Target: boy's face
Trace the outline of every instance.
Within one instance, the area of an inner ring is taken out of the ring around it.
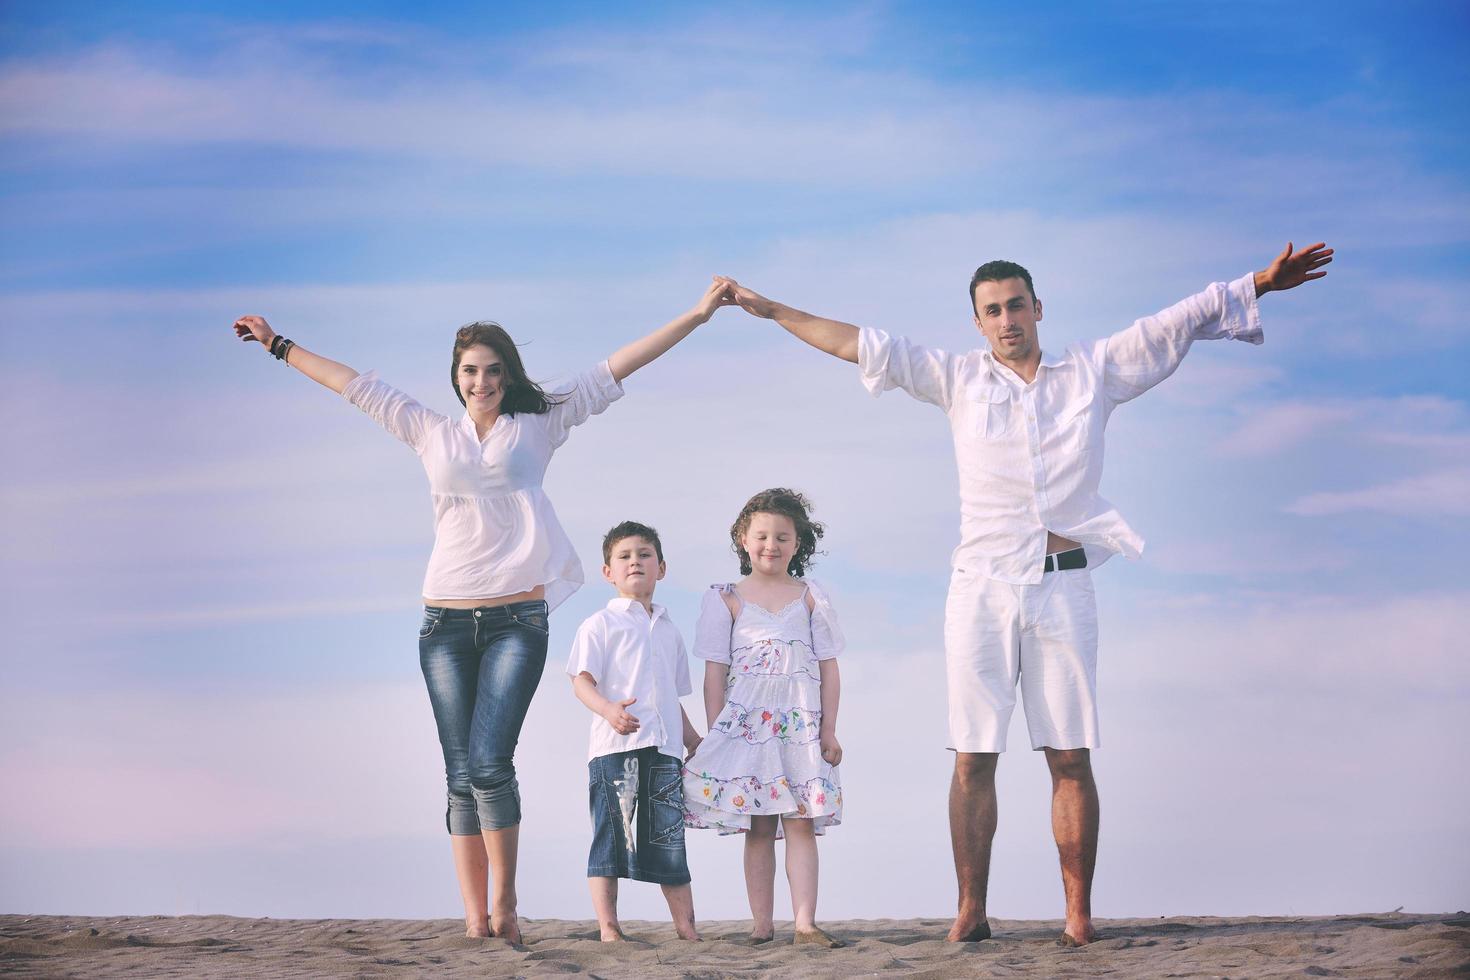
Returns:
[[[653,595],[657,581],[663,578],[666,570],[665,563],[659,560],[654,544],[640,536],[630,536],[615,542],[610,550],[610,563],[603,566],[603,576],[622,596],[646,601]]]

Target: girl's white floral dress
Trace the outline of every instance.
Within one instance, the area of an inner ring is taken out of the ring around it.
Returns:
[[[809,580],[802,595],[777,612],[742,600],[731,584],[713,586],[705,593],[696,629],[695,656],[729,665],[724,709],[684,768],[683,785],[686,826],[731,833],[749,830],[751,816],[787,815],[813,819],[816,833],[841,822],[842,794],[838,770],[821,759],[819,740],[821,711],[818,661],[835,657],[845,644],[826,591]],[[733,595],[740,611],[732,618],[723,596]]]

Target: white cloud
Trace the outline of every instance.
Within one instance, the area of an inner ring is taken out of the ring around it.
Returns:
[[[1287,506],[1290,512],[1307,516],[1323,516],[1357,512],[1378,512],[1432,520],[1436,518],[1470,516],[1470,469],[1452,469],[1413,476],[1356,490],[1322,492],[1305,495]]]

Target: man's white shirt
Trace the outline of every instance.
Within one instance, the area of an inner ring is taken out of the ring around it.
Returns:
[[[683,731],[679,697],[693,693],[684,640],[663,606],[653,603],[651,614],[635,599],[618,597],[582,622],[574,638],[566,669],[572,678],[585,671],[596,681],[599,694],[615,703],[634,697],[638,701],[624,709],[639,718],[640,729],[628,735],[619,735],[601,715],[593,714],[589,740],[589,760],[609,754],[653,746],[666,755],[683,759]]]
[[[1174,373],[1194,340],[1228,338],[1259,344],[1263,338],[1252,274],[1228,284],[1218,283],[1107,338],[1068,347],[1059,357],[1044,352],[1034,381],[1028,385],[984,349],[958,354],[926,348],[871,328],[860,330],[858,363],[863,384],[875,396],[895,387],[944,409],[951,423],[958,469],[961,506],[961,540],[951,559],[955,570],[1021,586],[1041,582],[1048,530],[1085,546],[1090,567],[1118,552],[1134,559],[1142,553],[1143,539],[1098,492],[1103,463],[1105,427],[1113,408],[1141,394]]]

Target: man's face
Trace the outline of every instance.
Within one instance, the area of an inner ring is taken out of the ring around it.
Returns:
[[[610,550],[609,563],[603,567],[604,578],[616,588],[620,595],[645,601],[653,595],[656,582],[663,578],[666,570],[665,564],[659,560],[653,543],[640,536],[634,535],[615,542]]]
[[[1019,276],[997,281],[982,281],[975,286],[974,295],[976,312],[975,322],[988,341],[996,358],[1007,362],[1023,362],[1039,350],[1037,324],[1042,318],[1042,307]]]

